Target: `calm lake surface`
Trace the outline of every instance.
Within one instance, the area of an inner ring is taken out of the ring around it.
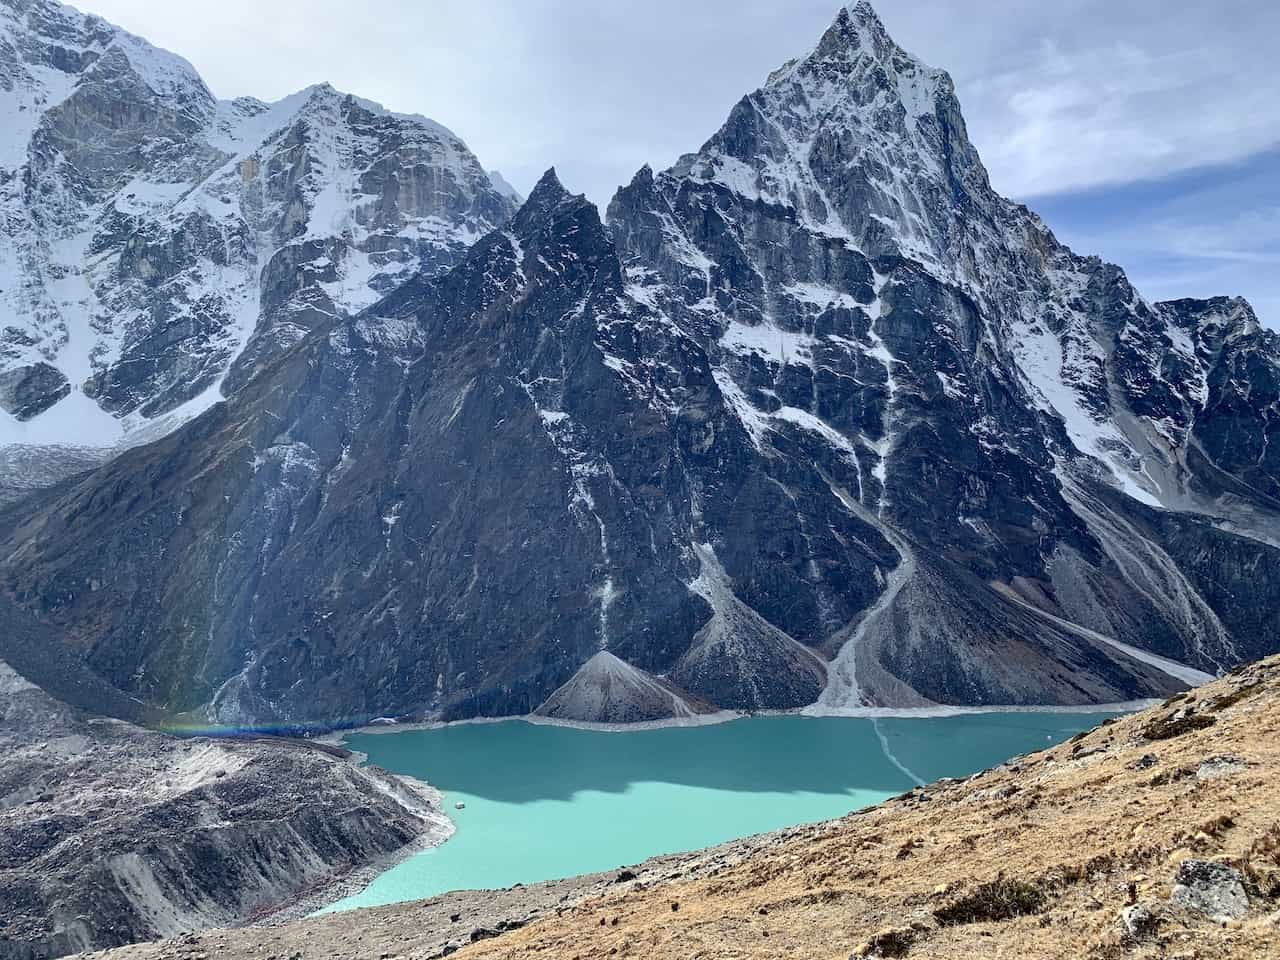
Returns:
[[[366,890],[327,909],[336,911],[427,898],[455,890],[494,889],[613,869],[659,855],[697,849],[784,827],[835,818],[900,794],[918,783],[969,775],[1023,753],[1039,750],[1099,725],[1108,714],[998,713],[921,719],[753,718],[710,726],[611,733],[530,724],[522,721],[454,726],[392,734],[354,734],[345,742],[381,767],[427,781],[446,794],[446,810],[458,827],[456,835],[439,848],[417,855],[378,877]]]

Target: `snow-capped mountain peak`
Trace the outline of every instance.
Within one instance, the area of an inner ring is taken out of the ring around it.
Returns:
[[[161,434],[245,381],[263,359],[300,338],[319,317],[360,311],[418,272],[434,273],[449,267],[472,242],[510,217],[517,204],[494,186],[469,148],[445,126],[424,117],[397,113],[320,83],[270,105],[248,97],[218,102],[188,62],[55,0],[0,0],[0,116],[7,121],[0,136],[0,306],[9,319],[0,334],[0,443],[77,444],[111,447]]]
[[[863,107],[883,98],[886,94],[898,101],[911,117],[924,116],[935,111],[938,98],[952,96],[954,85],[945,71],[931,68],[898,46],[889,35],[870,3],[861,2],[841,9],[834,22],[811,53],[785,66],[770,77],[770,85],[784,83],[797,75],[818,87],[816,101],[822,103],[853,100]]]
[[[505,178],[500,171],[495,169],[488,171],[489,178],[496,190],[509,198],[512,202],[518,206],[524,202],[524,198],[515,187],[510,184]]]
[[[1222,664],[1234,656],[1231,635],[1162,547],[1113,515],[1108,496],[1118,496],[1134,509],[1158,508],[1213,517],[1222,530],[1264,529],[1274,543],[1280,526],[1234,497],[1275,499],[1280,449],[1269,442],[1280,426],[1276,395],[1280,351],[1254,331],[1247,305],[1233,300],[1149,304],[1116,268],[1064,248],[1036,215],[996,194],[967,133],[950,78],[900,50],[866,3],[843,9],[812,53],[785,65],[733,108],[725,125],[701,149],[662,173],[643,170],[614,198],[608,222],[625,261],[632,298],[662,312],[670,326],[707,349],[718,387],[757,449],[786,459],[801,451],[839,481],[839,502],[881,531],[902,558],[875,612],[862,622],[833,665],[823,705],[835,709],[882,695],[890,673],[931,647],[928,611],[964,603],[956,595],[944,600],[946,574],[925,572],[928,554],[957,559],[988,582],[1009,583],[1023,576],[1051,584],[1059,609],[1087,624],[1091,608],[1108,605],[1095,578],[1119,573],[1146,609],[1182,611],[1153,615],[1184,639],[1189,659]],[[1137,638],[1147,629],[1116,615],[1105,632]],[[950,617],[943,630],[955,638],[959,623]]]
[[[814,51],[807,60],[816,61],[840,62],[850,66],[863,58],[871,58],[881,62],[891,59],[894,54],[901,52],[887,32],[874,7],[870,3],[861,2],[845,6],[839,10],[833,23],[823,35]]]

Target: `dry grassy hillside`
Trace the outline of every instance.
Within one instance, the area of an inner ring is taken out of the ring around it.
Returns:
[[[963,781],[939,784],[836,822],[730,845],[694,856],[658,861],[612,877],[504,893],[495,897],[466,895],[273,929],[237,931],[120,951],[119,958],[274,957],[280,960],[456,956],[460,960],[587,960],[591,958],[759,958],[841,960],[854,956],[972,958],[1280,958],[1280,659],[1271,659],[1140,715],[1105,726],[1070,743]]]

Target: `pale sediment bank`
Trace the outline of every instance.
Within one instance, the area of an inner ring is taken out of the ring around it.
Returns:
[[[833,708],[815,705],[798,710],[760,711],[746,712],[728,710],[694,716],[620,724],[583,722],[528,715],[475,718],[453,721],[382,722],[334,732],[317,737],[313,741],[349,748],[345,741],[353,735],[384,735],[436,730],[454,726],[485,725],[513,722],[605,733],[634,733],[658,730],[703,727],[762,717],[797,717],[851,719],[943,719],[953,717],[1004,714],[1118,714],[1139,712],[1159,704],[1160,700],[1150,699],[1101,704],[1008,706],[939,706],[910,708],[879,707]]]
[[[317,738],[317,741],[345,747],[345,740],[352,735],[389,735],[412,732],[437,730],[449,727],[489,725],[511,722],[522,722],[534,725],[556,727],[606,733],[640,732],[672,728],[690,728],[721,724],[754,716],[785,715],[782,711],[777,714],[749,713],[734,711],[720,711],[710,714],[623,724],[596,723],[548,718],[535,715],[516,715],[504,717],[485,717],[451,721],[380,722],[356,728],[334,732]]]
[[[375,858],[348,872],[334,875],[312,889],[300,893],[288,906],[249,923],[244,926],[278,926],[305,919],[328,907],[362,891],[379,876],[411,858],[441,846],[456,833],[457,827],[445,812],[443,794],[426,782],[401,774],[387,774],[388,782],[397,782],[400,789],[390,793],[397,801],[424,820],[428,826],[418,838],[397,850]],[[367,763],[367,756],[353,751],[348,762],[359,764]]]

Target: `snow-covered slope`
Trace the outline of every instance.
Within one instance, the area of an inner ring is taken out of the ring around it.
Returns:
[[[263,359],[300,338],[320,317],[359,312],[420,271],[435,273],[448,268],[471,243],[506,220],[515,207],[508,187],[498,190],[468,148],[446,128],[422,117],[397,115],[321,84],[270,105],[253,100],[217,101],[188,63],[102,21],[50,0],[0,0],[0,382],[0,443],[114,446],[153,438],[218,401]]]
[[[491,170],[487,173],[495,189],[509,199],[517,206],[523,205],[524,198],[515,187],[510,184],[498,170]]]

